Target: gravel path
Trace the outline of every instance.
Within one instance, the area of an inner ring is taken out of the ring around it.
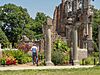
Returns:
[[[0,66],[0,71],[7,70],[25,70],[29,69],[38,70],[51,69],[65,69],[78,68],[88,68],[95,67],[93,65],[83,66],[78,66],[80,65],[74,66],[30,66],[22,65],[19,65],[15,66],[4,66],[6,67]]]

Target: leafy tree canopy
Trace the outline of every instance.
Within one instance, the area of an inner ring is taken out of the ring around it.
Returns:
[[[28,38],[32,40],[33,38],[33,41],[36,37],[36,39],[40,39],[43,35],[42,34],[42,26],[46,20],[47,16],[43,13],[41,12],[37,12],[35,19],[32,19],[29,14],[28,15],[27,9],[20,7],[22,6],[17,6],[13,4],[5,4],[4,6],[0,6],[0,19],[1,23],[0,26],[2,30],[5,34],[5,37],[6,35],[8,39],[14,46],[14,43],[16,43],[21,40],[22,35],[26,35]]]
[[[29,36],[30,35],[33,37],[34,35],[32,30],[30,30],[32,25],[33,25],[33,21],[34,21],[29,15],[27,11],[28,10],[21,7],[22,6],[17,6],[13,4],[5,4],[4,6],[0,6],[0,20],[2,23],[2,25],[0,26],[5,33],[8,38],[9,41],[13,43],[19,42],[17,41],[20,40],[21,37],[24,31],[26,31],[27,28],[27,32],[25,32],[25,35]],[[31,34],[32,32],[32,36]],[[30,31],[30,34],[29,33]]]
[[[38,33],[39,34],[43,33],[42,32],[42,27],[47,18],[47,17],[44,13],[40,12],[37,12],[34,22],[35,25],[33,25],[32,30]]]

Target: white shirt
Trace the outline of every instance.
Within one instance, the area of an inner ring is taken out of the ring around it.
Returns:
[[[36,46],[32,46],[31,51],[32,49],[32,48],[36,48],[37,51],[37,47]]]

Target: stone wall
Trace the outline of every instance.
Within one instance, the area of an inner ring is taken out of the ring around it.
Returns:
[[[78,60],[83,60],[81,59],[87,58],[88,55],[87,50],[88,49],[78,49]]]
[[[81,60],[88,57],[88,54],[87,49],[82,49],[78,48],[78,60]],[[71,59],[73,59],[73,49],[71,49]]]

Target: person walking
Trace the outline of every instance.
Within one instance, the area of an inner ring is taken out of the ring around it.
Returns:
[[[31,47],[32,55],[33,65],[37,64],[38,67],[38,49],[36,45],[37,44],[33,44],[32,49]]]

